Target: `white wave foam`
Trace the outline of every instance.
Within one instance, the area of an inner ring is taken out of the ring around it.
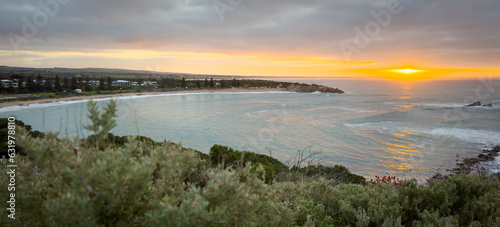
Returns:
[[[421,106],[439,107],[444,108],[453,108],[464,107],[464,105],[459,103],[411,103],[412,105]]]
[[[464,107],[468,104],[456,103],[411,103],[412,105],[419,106],[440,107],[438,108],[457,108]],[[479,106],[473,108],[491,109],[500,109],[500,107],[497,105],[493,105],[493,107]]]
[[[422,133],[426,133],[436,135],[453,137],[462,140],[466,142],[475,143],[485,145],[481,148],[490,148],[496,145],[500,145],[500,132],[484,130],[463,129],[459,128],[434,128],[436,129],[422,131]]]
[[[499,168],[489,170],[492,172],[495,173],[500,173],[500,156],[497,156],[495,159],[495,163]]]
[[[349,112],[375,112],[373,111],[369,111],[364,109],[348,108],[341,108],[338,110]]]
[[[19,111],[27,109],[40,108],[50,107],[52,106],[65,105],[88,102],[87,101],[90,99],[84,99],[80,100],[62,101],[55,102],[37,103],[27,105],[11,106],[0,108],[0,113],[14,111]]]
[[[344,126],[351,128],[367,128],[373,130],[375,130],[382,134],[398,132],[404,130],[409,130],[400,124],[402,123],[390,121],[385,121],[383,122],[379,122],[373,123],[371,122],[354,124],[346,123],[344,123]]]
[[[297,92],[279,91],[269,91],[257,92],[250,91],[252,92],[203,92],[195,93],[197,92],[187,93],[173,93],[159,94],[137,95],[128,95],[109,97],[102,98],[98,98],[92,99],[97,102],[106,101],[113,99],[120,100],[125,100],[142,98],[153,97],[179,96],[200,95],[214,95],[227,94],[231,95],[238,94],[246,94],[244,95],[253,94],[274,94],[293,93]],[[27,109],[40,108],[62,105],[67,105],[79,103],[83,103],[87,102],[91,99],[89,97],[88,99],[84,99],[64,101],[48,101],[44,103],[36,103],[25,105],[13,106],[9,106],[0,108],[0,113],[15,111],[19,111]]]

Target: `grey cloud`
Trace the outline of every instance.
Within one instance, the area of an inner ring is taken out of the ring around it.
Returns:
[[[336,1],[320,0],[295,0],[283,1],[245,0],[232,11],[224,14],[224,21],[220,20],[213,6],[213,1],[199,0],[168,1],[162,0],[137,1],[127,0],[86,0],[82,1],[72,0],[67,4],[62,5],[57,15],[44,27],[40,29],[37,38],[23,48],[46,50],[69,50],[82,51],[105,48],[145,48],[161,50],[216,51],[223,52],[242,51],[267,52],[271,51],[309,53],[334,57],[341,55],[338,46],[340,42],[355,37],[354,27],[364,28],[365,23],[375,20],[370,14],[371,10],[379,11],[383,9],[388,1],[340,0]],[[471,0],[401,0],[402,12],[397,15],[393,15],[390,24],[381,31],[363,51],[369,54],[391,48],[395,51],[416,49],[431,52],[444,49],[485,50],[498,48],[497,40],[500,40],[500,1],[494,0],[475,1]],[[0,49],[10,49],[5,35],[10,32],[20,34],[23,16],[30,18],[39,8],[36,0],[22,1],[0,0],[0,35]],[[144,45],[139,47],[126,44],[143,41]]]

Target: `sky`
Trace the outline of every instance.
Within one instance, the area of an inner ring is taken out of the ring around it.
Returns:
[[[89,0],[0,0],[0,65],[24,67],[114,68],[202,74],[264,76],[349,77],[361,76],[400,79],[476,76],[500,76],[500,1],[495,0],[266,0]]]

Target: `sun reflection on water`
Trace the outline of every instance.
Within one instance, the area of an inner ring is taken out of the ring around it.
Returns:
[[[414,105],[408,102],[412,99],[413,93],[410,92],[411,87],[407,84],[404,84],[402,90],[402,94],[398,97],[401,102],[400,106],[402,109],[403,110],[410,110]]]
[[[419,154],[419,151],[414,144],[412,140],[409,136],[414,136],[419,134],[410,131],[407,127],[406,129],[399,132],[393,134],[393,138],[388,141],[378,141],[385,146],[384,150],[386,153],[386,158],[383,162],[386,169],[392,169],[388,172],[393,173],[398,173],[402,170],[410,172],[418,167],[415,162],[415,156]]]

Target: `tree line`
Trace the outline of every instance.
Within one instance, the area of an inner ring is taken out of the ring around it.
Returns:
[[[112,82],[111,77],[102,77],[98,79],[94,78],[86,77],[87,78],[72,76],[74,77],[65,77],[61,78],[57,75],[54,77],[43,77],[40,75],[34,76],[30,75],[25,77],[21,76],[12,76],[10,80],[18,80],[18,87],[8,87],[0,86],[0,92],[5,93],[21,93],[44,92],[57,92],[68,91],[77,89],[88,90],[92,90],[92,87],[89,83],[89,81],[99,81],[99,86],[97,86],[97,89],[102,90],[109,90],[113,88],[111,86]]]

